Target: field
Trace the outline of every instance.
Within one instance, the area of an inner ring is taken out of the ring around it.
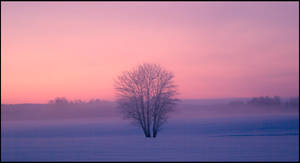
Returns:
[[[260,111],[247,109],[242,112],[236,111],[234,115],[231,110],[227,115],[226,109],[230,109],[230,106],[222,107],[215,105],[207,105],[181,104],[173,114],[171,114],[168,122],[160,132],[157,138],[145,138],[141,130],[136,126],[132,125],[127,121],[122,119],[116,110],[110,112],[104,109],[99,114],[103,111],[103,117],[87,115],[81,117],[68,114],[69,118],[61,117],[55,118],[54,113],[49,117],[44,117],[35,110],[31,117],[26,117],[16,113],[19,108],[11,108],[12,112],[4,111],[5,107],[2,108],[1,132],[1,155],[2,161],[295,161],[299,160],[299,113],[297,108],[283,111],[279,109],[275,109],[271,112],[265,109],[260,109]],[[11,118],[14,115],[19,115],[18,119]],[[67,114],[66,110],[60,114]],[[40,115],[34,118],[34,114]]]

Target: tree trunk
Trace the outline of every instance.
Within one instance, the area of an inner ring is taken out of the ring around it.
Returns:
[[[156,129],[154,132],[153,130],[153,138],[155,138],[157,134],[157,133]]]
[[[152,135],[148,132],[145,132],[145,137],[150,138],[151,136]]]
[[[143,131],[146,138],[147,136],[148,135],[146,130],[143,128]]]
[[[156,130],[155,125],[156,127],[156,116],[154,113],[154,117],[152,129],[153,137],[155,138],[157,133]]]
[[[143,128],[143,130],[145,137],[148,137],[146,138],[151,137],[151,133],[149,132],[147,128]]]

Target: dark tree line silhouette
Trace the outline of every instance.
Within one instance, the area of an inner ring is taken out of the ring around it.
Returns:
[[[55,99],[51,100],[48,101],[48,104],[62,105],[73,104],[95,104],[103,102],[102,100],[98,99],[92,99],[88,101],[84,101],[79,99],[75,100],[71,101],[73,100],[68,100],[64,97],[56,97]]]
[[[254,105],[279,105],[281,104],[281,100],[279,96],[274,96],[273,98],[271,97],[266,96],[264,97],[255,97],[251,99],[251,100],[247,102],[247,104]]]
[[[242,105],[259,106],[280,106],[278,105],[289,107],[294,107],[299,106],[299,97],[293,98],[291,98],[287,100],[283,100],[278,96],[271,97],[267,96],[262,96],[260,97],[254,97],[251,99],[245,102],[243,101],[232,101],[228,104],[233,105]]]

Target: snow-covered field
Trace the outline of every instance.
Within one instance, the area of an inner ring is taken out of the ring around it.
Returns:
[[[145,138],[141,130],[115,115],[100,118],[90,117],[60,119],[50,120],[52,119],[17,120],[1,120],[1,155],[2,161],[299,161],[299,114],[298,110],[284,114],[239,114],[233,115],[225,114],[219,114],[217,109],[212,109],[203,116],[204,112],[198,111],[198,113],[195,108],[188,111],[180,110],[172,115],[167,123],[159,134],[157,138]]]

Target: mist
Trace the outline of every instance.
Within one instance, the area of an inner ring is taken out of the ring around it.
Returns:
[[[2,122],[5,121],[40,120],[44,121],[67,120],[80,120],[84,119],[104,121],[105,120],[122,120],[122,116],[117,108],[117,104],[113,101],[84,102],[80,100],[76,100],[81,102],[76,104],[75,101],[70,101],[54,103],[49,102],[49,104],[1,104],[1,116]],[[252,99],[243,98],[245,99],[215,99],[205,100],[189,99],[181,100],[170,116],[171,119],[203,119],[221,117],[232,117],[255,116],[289,115],[295,115],[299,114],[299,103],[289,106],[287,103],[288,99],[285,99],[282,103],[275,105],[265,104],[267,105],[253,105],[246,103]]]
[[[95,160],[106,161],[168,161],[172,160],[195,161],[203,160],[216,161],[241,161],[245,160],[260,161],[297,160],[299,150],[299,103],[294,99],[281,99],[281,104],[265,104],[263,100],[261,104],[254,104],[249,102],[256,98],[242,98],[237,99],[185,99],[180,101],[175,109],[169,116],[168,122],[162,129],[160,136],[155,140],[150,141],[143,138],[141,129],[123,118],[117,107],[116,103],[112,101],[102,101],[92,102],[60,100],[46,104],[1,104],[1,149],[2,160],[7,161],[91,161]],[[167,153],[161,154],[162,149]],[[148,150],[143,150],[146,145]],[[203,154],[198,155],[199,151]],[[179,153],[180,149],[184,150]]]

